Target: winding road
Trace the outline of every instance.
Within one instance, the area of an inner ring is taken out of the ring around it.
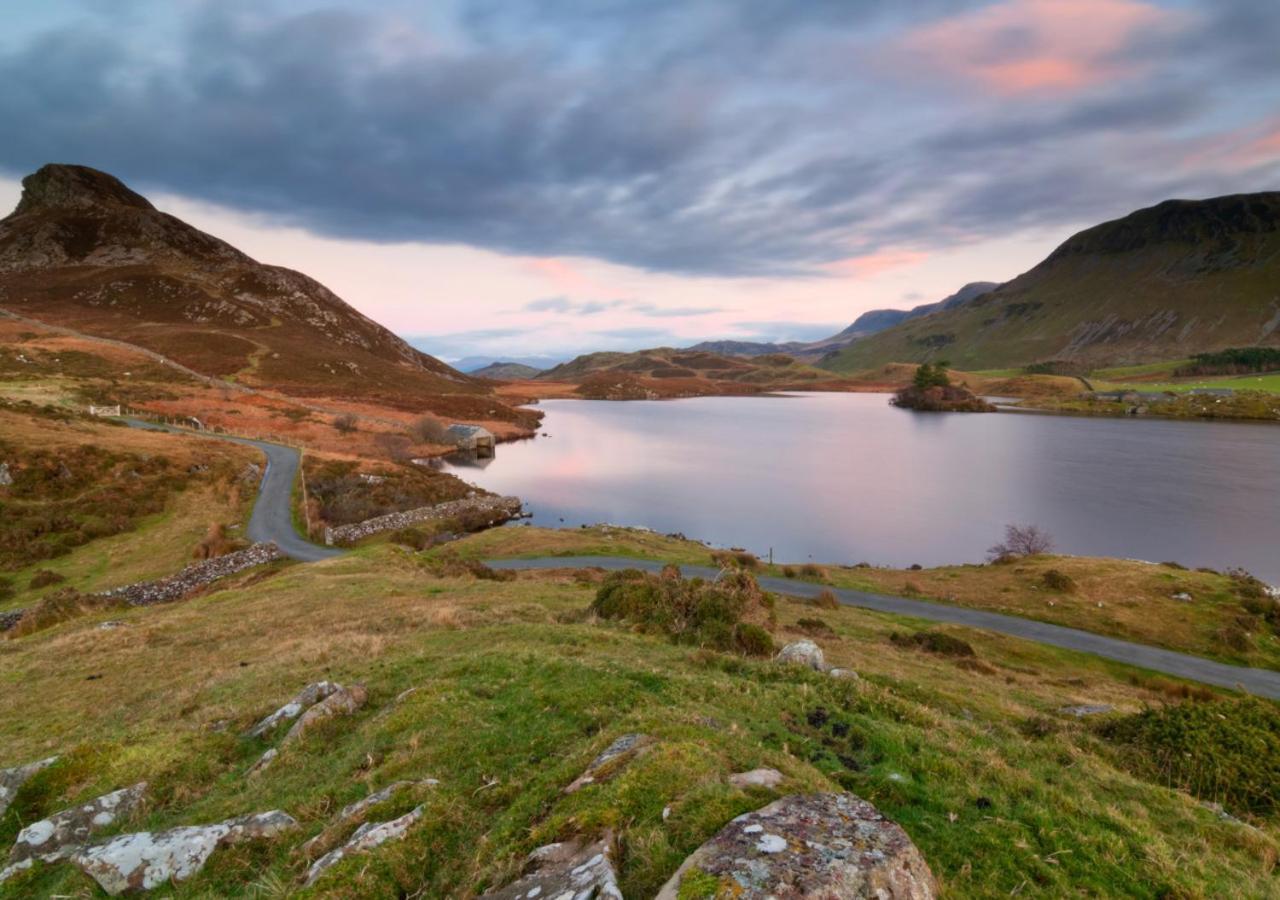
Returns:
[[[266,458],[266,465],[247,531],[248,538],[255,542],[272,541],[290,558],[307,562],[331,558],[342,553],[339,549],[317,545],[302,538],[293,527],[291,502],[292,489],[300,464],[300,452],[292,447],[253,439],[203,433],[125,417],[124,422],[131,427],[232,442],[251,446],[263,452]]]
[[[1137,667],[1221,687],[1236,688],[1271,699],[1280,699],[1280,672],[1230,665],[1194,656],[1057,625],[987,611],[816,584],[777,577],[761,576],[757,580],[767,591],[812,599],[824,590],[831,590],[843,604],[881,612],[982,629],[1070,650],[1084,652]],[[486,560],[487,565],[499,569],[528,570],[595,567],[610,570],[633,568],[653,572],[661,571],[663,562],[617,557],[576,556],[523,559]],[[715,578],[720,570],[711,567],[684,565],[679,567],[685,577]]]

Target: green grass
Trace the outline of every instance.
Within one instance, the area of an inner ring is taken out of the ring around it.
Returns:
[[[395,779],[439,778],[440,786],[397,797],[378,813],[386,819],[422,802],[426,815],[404,840],[335,866],[312,893],[337,897],[467,895],[508,882],[532,847],[610,827],[618,834],[623,895],[650,897],[688,853],[735,815],[770,802],[775,792],[731,788],[725,776],[762,765],[788,776],[781,792],[846,789],[868,799],[908,831],[951,897],[1063,896],[1164,897],[1263,896],[1273,889],[1277,847],[1270,818],[1257,818],[1260,832],[1222,821],[1185,795],[1128,772],[1117,749],[1057,707],[1072,702],[1104,702],[1133,713],[1163,696],[1129,680],[1133,671],[1101,660],[964,629],[930,629],[967,640],[978,656],[959,660],[892,643],[889,635],[922,623],[850,609],[822,610],[833,633],[820,639],[831,663],[859,669],[856,683],[685,645],[584,618],[596,588],[581,579],[548,575],[503,582],[434,577],[415,555],[382,545],[319,564],[294,567],[181,604],[111,614],[127,626],[101,633],[93,616],[0,646],[0,767],[61,751],[66,759],[33,780],[0,823],[0,844],[35,816],[144,778],[151,783],[151,807],[116,831],[215,821],[253,810],[281,807],[302,822],[297,836],[218,851],[200,876],[168,892],[177,897],[252,896],[296,890],[305,865],[292,848],[325,827],[336,809]],[[322,677],[366,683],[371,701],[358,715],[320,727],[252,782],[243,773],[271,742],[239,736],[306,682]],[[652,734],[659,743],[612,779],[566,797],[560,792],[611,739],[632,730]],[[91,884],[71,866],[39,866],[0,889],[3,897],[81,896]],[[778,636],[784,640],[810,606],[780,602]]]
[[[1093,382],[1098,390],[1171,391],[1178,393],[1188,392],[1197,389],[1223,389],[1264,391],[1272,393],[1280,393],[1280,373],[1267,373],[1258,375],[1229,376],[1216,378],[1210,377],[1173,381],[1127,383],[1122,380],[1097,381]]]

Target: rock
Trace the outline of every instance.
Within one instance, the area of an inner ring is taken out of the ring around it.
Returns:
[[[1187,602],[1191,602],[1193,599],[1192,595],[1186,592],[1177,592],[1172,595],[1171,598],[1176,601]]]
[[[293,698],[274,712],[257,723],[247,734],[251,737],[259,737],[270,731],[283,722],[296,718],[305,710],[343,688],[340,684],[327,681],[319,681],[307,685]]]
[[[1074,716],[1078,718],[1109,713],[1113,711],[1113,707],[1105,704],[1082,704],[1078,705],[1063,706],[1060,710],[1060,712]]]
[[[250,840],[268,839],[297,826],[296,821],[282,811],[269,811],[203,826],[181,826],[157,833],[143,832],[120,835],[80,850],[70,860],[91,877],[110,895],[151,889],[170,882],[183,881],[198,873],[217,848]]]
[[[10,853],[10,862],[15,863],[31,858],[52,862],[68,858],[86,843],[94,831],[111,825],[121,818],[129,815],[141,806],[147,787],[146,781],[103,795],[87,803],[63,810],[45,819],[34,822],[21,830]]]
[[[718,895],[716,887],[723,887],[725,895],[743,898],[875,898],[879,900],[931,900],[937,889],[928,865],[905,832],[866,802],[848,793],[788,796],[754,812],[737,817],[687,859],[657,895],[657,900],[676,900],[683,879],[696,873],[709,881],[705,896]]]
[[[27,858],[20,862],[8,866],[0,870],[0,884],[2,884],[15,874],[32,868],[34,862],[34,858]]]
[[[565,788],[563,793],[571,794],[590,784],[606,781],[611,777],[624,765],[651,745],[653,739],[647,735],[636,733],[629,733],[621,736],[615,740],[591,762],[581,775]]]
[[[21,766],[0,770],[0,816],[4,815],[23,784],[40,771],[56,762],[58,757],[54,756]]]
[[[0,463],[0,486],[9,486],[13,484],[13,479],[8,463]]]
[[[836,667],[828,670],[828,674],[833,678],[851,680],[860,680],[857,672],[851,669]]]
[[[312,706],[299,718],[281,742],[282,746],[298,739],[318,723],[338,715],[351,715],[360,709],[367,700],[367,691],[362,685],[356,684],[348,688],[340,688]]]
[[[307,841],[300,850],[309,858],[331,840],[335,831],[358,821],[362,821],[369,809],[389,799],[401,790],[417,785],[434,787],[440,783],[435,779],[426,779],[419,782],[404,780],[394,782],[360,800],[346,806],[341,811],[324,831]]]
[[[770,789],[774,789],[786,778],[780,771],[770,768],[759,768],[749,771],[731,775],[728,779],[730,785],[740,788],[759,787]]]
[[[339,862],[348,855],[369,850],[390,840],[402,838],[409,828],[423,816],[423,807],[419,806],[410,812],[396,819],[382,823],[367,823],[359,827],[344,845],[326,854],[312,864],[308,872],[306,885],[310,886],[329,868]]]
[[[602,839],[588,844],[578,841],[551,844],[534,850],[526,860],[526,868],[532,871],[505,887],[482,896],[481,900],[522,900],[527,897],[542,900],[577,900],[581,898],[595,900],[622,900],[612,859],[612,835],[606,834]]]
[[[787,664],[801,665],[817,671],[825,671],[826,667],[822,650],[813,641],[805,639],[786,644],[779,652],[775,658],[776,662]]]
[[[268,768],[272,764],[279,754],[278,748],[268,748],[262,755],[246,773],[247,777],[253,777],[259,774]]]

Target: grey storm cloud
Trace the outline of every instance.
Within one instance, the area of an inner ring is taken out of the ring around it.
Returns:
[[[1236,184],[1221,173],[1152,166],[1149,149],[1211,127],[1240,103],[1265,112],[1280,105],[1280,8],[1271,0],[1196,0],[1196,27],[1139,40],[1128,51],[1147,68],[1134,80],[1043,103],[958,101],[947,84],[922,85],[884,68],[885,49],[903,29],[976,5],[955,0],[916,3],[765,0],[459,1],[448,28],[378,4],[307,10],[306,5],[194,1],[178,5],[132,1],[121,19],[106,4],[88,3],[82,16],[0,41],[0,170],[19,175],[49,161],[80,162],[112,171],[144,190],[162,190],[226,205],[336,237],[466,244],[515,254],[592,257],[657,271],[717,275],[810,275],[837,259],[903,243],[928,248],[1024,228],[1096,220],[1179,192],[1203,194]],[[1026,52],[1023,40],[1010,33],[1001,48],[1013,58]],[[1110,143],[1105,164],[1087,164],[1099,140]],[[698,315],[705,310],[643,310],[653,316]],[[552,311],[590,315],[600,310],[581,304]],[[1248,126],[1246,110],[1229,121]]]

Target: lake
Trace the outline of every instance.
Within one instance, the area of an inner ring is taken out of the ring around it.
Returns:
[[[450,470],[488,490],[521,496],[537,525],[560,527],[606,522],[685,534],[721,546],[742,547],[780,561],[925,565],[981,561],[1009,523],[1035,523],[1050,532],[1060,553],[1177,561],[1190,566],[1243,567],[1273,584],[1280,583],[1280,427],[1266,424],[1061,417],[1026,413],[926,414],[894,409],[881,394],[799,394],[782,397],[710,398],[658,402],[544,401],[546,437],[501,446],[484,467],[449,464]]]

